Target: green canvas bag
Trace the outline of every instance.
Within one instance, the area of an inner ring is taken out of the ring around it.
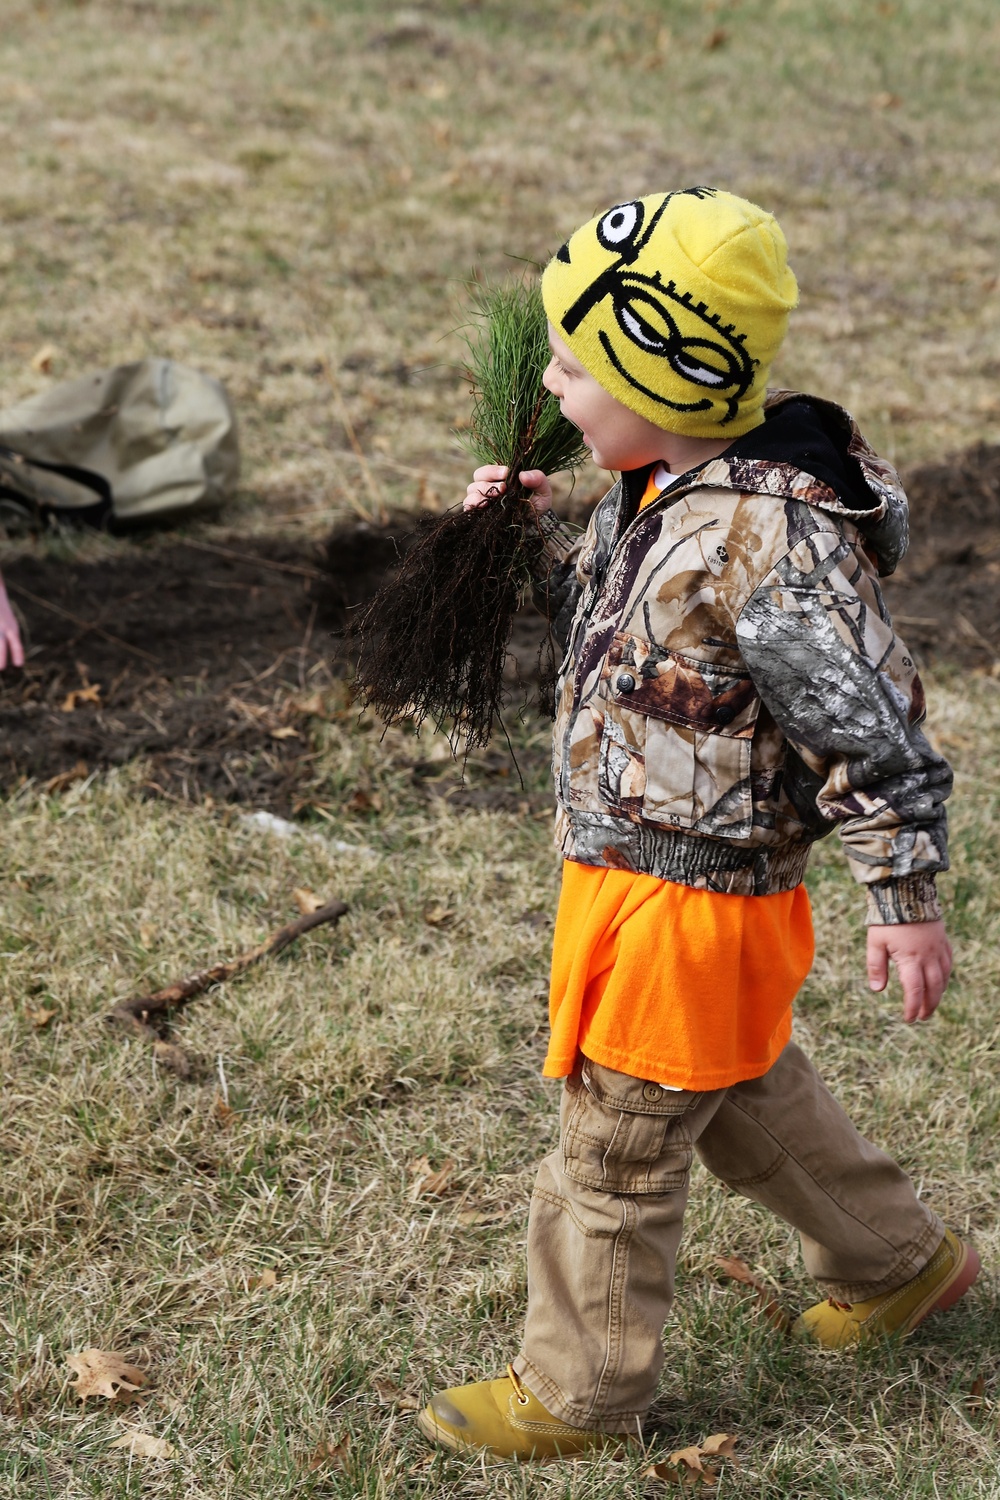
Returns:
[[[0,413],[0,449],[8,450],[6,461],[0,457],[0,489],[12,494],[22,480],[24,500],[45,512],[99,520],[94,507],[103,486],[110,489],[112,515],[117,522],[181,516],[216,507],[234,495],[239,473],[239,451],[235,417],[228,395],[219,381],[187,366],[164,358],[150,358],[90,374],[55,386]]]

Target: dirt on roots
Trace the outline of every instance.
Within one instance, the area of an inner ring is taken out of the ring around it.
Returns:
[[[136,538],[125,556],[86,562],[20,555],[3,568],[11,596],[28,625],[28,659],[24,671],[6,673],[0,683],[0,784],[8,792],[27,780],[56,791],[95,770],[144,757],[149,795],[244,803],[294,815],[320,799],[314,729],[334,705],[350,713],[351,648],[346,629],[356,608],[371,597],[411,536],[416,517],[404,514],[382,528],[358,520],[338,527],[322,547],[285,538],[224,537],[212,542],[160,535]],[[950,661],[967,670],[995,670],[1000,657],[1000,448],[980,445],[946,464],[922,467],[906,476],[912,507],[912,548],[896,576],[885,581],[886,598],[901,634],[922,664]],[[533,679],[543,631],[536,615],[526,610],[516,622],[511,681]],[[460,800],[501,806],[519,795],[504,748],[487,753],[499,785]],[[422,767],[414,763],[414,783],[421,783]]]

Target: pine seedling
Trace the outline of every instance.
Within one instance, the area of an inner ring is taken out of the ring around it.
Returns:
[[[472,405],[470,427],[461,440],[479,462],[506,465],[511,478],[474,511],[457,508],[422,523],[413,545],[367,609],[359,625],[361,644],[356,684],[363,706],[376,708],[387,724],[408,717],[418,724],[426,719],[464,741],[466,752],[489,741],[504,702],[503,674],[515,615],[543,547],[537,513],[516,476],[529,468],[550,473],[577,467],[587,455],[579,431],[563,417],[557,403],[540,381],[549,358],[546,320],[538,284],[520,280],[481,291],[467,339]]]
[[[462,435],[463,444],[478,462],[506,465],[511,472],[537,468],[548,474],[577,468],[588,455],[579,430],[561,415],[559,404],[542,386],[542,375],[550,357],[545,313],[538,284],[519,281],[481,290],[473,324],[466,339],[469,355],[467,374],[472,392],[472,409],[468,432]]]

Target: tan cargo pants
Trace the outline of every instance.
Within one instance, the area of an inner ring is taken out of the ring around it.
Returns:
[[[542,1161],[532,1197],[528,1235],[528,1310],[522,1351],[514,1362],[516,1372],[553,1415],[574,1426],[634,1433],[651,1403],[664,1358],[661,1336],[671,1301],[693,1149],[716,1178],[774,1211],[799,1231],[806,1268],[825,1294],[856,1302],[901,1285],[920,1271],[944,1237],[944,1225],[916,1196],[912,1183],[898,1166],[859,1134],[801,1050],[791,1042],[765,1076],[706,1094],[674,1092],[584,1060],[582,1071],[566,1080],[562,1101],[560,1146]]]

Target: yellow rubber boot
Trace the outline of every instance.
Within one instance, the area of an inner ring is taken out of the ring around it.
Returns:
[[[447,1390],[435,1396],[418,1417],[418,1425],[427,1438],[452,1450],[485,1449],[488,1462],[510,1459],[568,1458],[622,1446],[624,1437],[571,1426],[552,1416],[532,1393],[522,1385],[510,1364],[505,1377]]]
[[[808,1308],[793,1324],[792,1335],[832,1349],[842,1348],[851,1344],[894,1335],[904,1338],[934,1311],[946,1309],[959,1300],[974,1282],[980,1271],[980,1261],[977,1252],[947,1229],[941,1245],[920,1273],[900,1287],[869,1300],[852,1304],[831,1299]]]

